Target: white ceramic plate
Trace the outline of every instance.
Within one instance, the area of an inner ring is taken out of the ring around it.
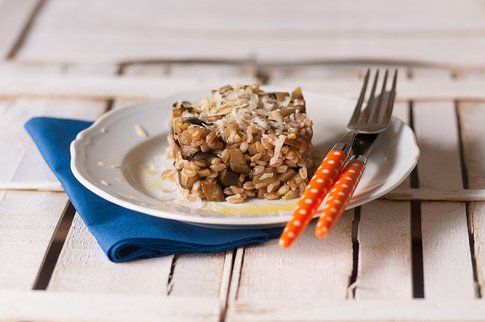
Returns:
[[[159,101],[140,104],[107,113],[86,130],[81,132],[71,146],[71,169],[77,179],[88,189],[105,199],[121,206],[146,214],[195,224],[215,226],[220,228],[269,227],[282,225],[288,221],[297,200],[279,201],[251,200],[241,204],[232,204],[225,202],[190,202],[183,199],[174,182],[160,179],[162,171],[173,168],[171,162],[164,157],[167,144],[166,137],[170,130],[169,120],[172,104],[179,99],[188,100],[197,100],[205,97],[209,90],[202,90],[178,94]],[[398,119],[394,118],[389,128],[379,137],[359,185],[348,207],[352,208],[377,198],[392,190],[404,180],[416,165],[419,156],[419,152],[414,134],[410,128]],[[345,126],[353,110],[354,101],[338,97],[322,95],[304,91],[305,98],[307,102],[307,112],[314,123],[314,133],[313,144],[323,157],[333,144],[345,131]],[[142,136],[138,125],[147,131],[148,136]]]

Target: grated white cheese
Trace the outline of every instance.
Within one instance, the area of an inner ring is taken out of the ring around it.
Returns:
[[[278,160],[281,153],[281,150],[285,142],[286,138],[286,136],[284,135],[279,135],[278,138],[275,143],[274,154],[272,158],[270,160],[270,165],[275,165]]]

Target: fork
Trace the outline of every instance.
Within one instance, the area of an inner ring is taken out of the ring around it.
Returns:
[[[395,98],[397,78],[397,69],[394,73],[391,91],[386,91],[387,81],[389,72],[386,70],[382,85],[381,94],[376,96],[376,90],[379,77],[379,70],[375,74],[369,100],[366,108],[362,110],[363,103],[365,98],[370,74],[369,69],[365,76],[363,85],[355,108],[347,127],[347,132],[326,156],[310,181],[293,214],[292,218],[287,224],[280,238],[280,246],[287,249],[295,241],[312,219],[328,192],[330,192],[315,231],[316,236],[321,238],[327,235],[335,225],[350,200],[363,172],[373,145],[379,133],[386,129],[390,121]],[[334,184],[336,178],[341,178]]]

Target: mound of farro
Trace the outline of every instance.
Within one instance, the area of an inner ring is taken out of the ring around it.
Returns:
[[[173,105],[172,132],[169,139],[171,143],[169,156],[174,160],[174,165],[178,172],[179,183],[189,196],[211,201],[227,201],[235,203],[241,202],[248,198],[281,199],[291,199],[303,195],[312,166],[311,153],[312,124],[305,112],[305,102],[300,88],[295,89],[292,93],[280,92],[264,92],[259,85],[232,86],[228,85],[212,91],[211,95],[199,102],[178,101]]]

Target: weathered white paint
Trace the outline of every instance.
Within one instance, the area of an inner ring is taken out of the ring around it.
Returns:
[[[67,197],[62,193],[40,192],[0,192],[0,290],[28,290],[32,288],[45,254],[51,241],[54,231],[67,203]]]
[[[219,304],[216,299],[195,297],[166,297],[131,294],[116,295],[112,294],[76,294],[65,292],[49,292],[41,291],[19,292],[0,292],[0,320],[13,321],[136,321],[213,322],[219,321]]]
[[[379,322],[396,321],[412,322],[416,321],[431,322],[440,322],[444,321],[455,322],[461,322],[482,321],[485,314],[485,303],[480,300],[445,300],[441,301],[421,300],[408,300],[394,301],[390,300],[334,301],[327,301],[320,298],[309,299],[295,299],[284,301],[269,298],[265,300],[250,299],[236,303],[228,309],[227,322],[247,322],[256,320],[262,322],[285,321],[283,322],[298,321],[352,321],[361,322],[375,321]]]
[[[463,103],[459,105],[459,114],[461,122],[464,153],[464,157],[468,176],[468,188],[481,189],[485,188],[485,130],[484,126],[485,118],[485,104],[481,103]],[[476,260],[477,274],[479,286],[483,295],[485,291],[485,202],[474,202],[469,205],[470,221],[474,242],[474,252]]]
[[[425,297],[429,299],[440,299],[449,298],[470,299],[475,297],[472,264],[469,246],[467,221],[464,203],[458,203],[422,202],[421,207],[422,235],[424,278],[424,289]],[[425,104],[416,104],[414,123],[419,145],[422,152],[418,166],[419,182],[421,188],[454,189],[462,188],[462,176],[460,162],[458,132],[454,106],[452,102],[447,103]]]
[[[310,299],[314,298],[327,299],[344,299],[347,295],[347,289],[352,269],[352,249],[351,230],[353,215],[351,210],[343,215],[334,231],[326,239],[318,240],[314,235],[314,223],[310,225],[294,245],[288,250],[281,249],[276,239],[265,244],[245,247],[244,257],[235,258],[242,260],[240,275],[235,281],[239,283],[230,287],[237,289],[237,301],[244,301],[248,299],[257,299],[264,301],[269,298],[278,299]]]
[[[77,99],[90,100],[102,100],[114,98],[131,100],[146,99],[159,99],[183,90],[189,90],[222,86],[229,83],[234,84],[243,83],[251,80],[248,78],[231,77],[225,78],[212,78],[205,81],[195,77],[176,77],[172,78],[147,76],[141,77],[136,75],[123,77],[117,76],[79,74],[62,76],[37,74],[33,75],[15,75],[0,75],[0,98],[16,97]],[[397,100],[403,102],[410,100],[421,101],[451,101],[455,99],[470,100],[485,100],[485,95],[482,89],[485,87],[485,79],[475,80],[463,80],[437,79],[431,82],[427,79],[408,80],[400,75]],[[315,79],[273,79],[269,85],[284,89],[291,89],[297,86],[302,86],[305,91],[314,91],[328,95],[337,95],[353,98],[357,98],[362,85],[361,79],[335,79],[331,78]]]
[[[411,244],[410,207],[410,202],[384,201],[374,201],[361,207],[361,216],[358,231],[359,255],[358,272],[355,295],[358,300],[367,299],[398,299],[403,300],[412,298]]]

